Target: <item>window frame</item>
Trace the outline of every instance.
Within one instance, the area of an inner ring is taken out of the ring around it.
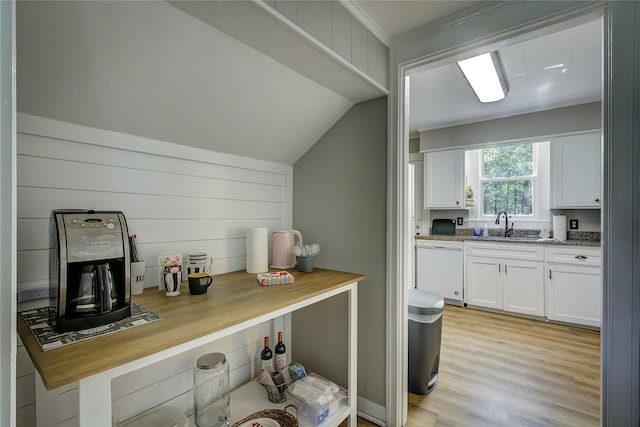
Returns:
[[[480,152],[478,157],[480,162],[479,169],[479,189],[480,217],[487,218],[496,214],[488,215],[484,215],[484,187],[485,183],[500,182],[515,182],[529,180],[531,184],[532,200],[531,198],[532,207],[531,214],[526,215],[509,213],[509,218],[517,218],[525,220],[529,220],[537,218],[538,204],[538,166],[539,162],[538,143],[526,141],[518,143],[487,147],[483,147]],[[530,145],[532,149],[532,168],[531,175],[521,175],[508,177],[484,178],[484,151],[491,148],[514,146],[522,146],[524,145]]]
[[[478,175],[475,180],[477,185],[477,193],[476,198],[477,220],[482,222],[495,221],[495,215],[484,215],[484,182],[517,181],[523,178],[530,179],[532,183],[532,215],[525,215],[509,214],[509,221],[516,222],[548,222],[548,219],[540,218],[540,211],[549,209],[549,203],[541,199],[545,196],[541,190],[540,182],[541,156],[542,145],[546,144],[546,149],[548,152],[552,140],[544,138],[540,139],[515,141],[499,144],[494,144],[478,147],[477,164]],[[530,144],[533,146],[533,167],[531,176],[524,176],[501,178],[484,178],[484,149],[500,146],[510,146],[523,145]],[[549,198],[548,189],[545,197]],[[547,168],[551,167],[547,164]]]

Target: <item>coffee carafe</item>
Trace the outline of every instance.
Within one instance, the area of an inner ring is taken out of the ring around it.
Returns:
[[[70,312],[79,315],[94,314],[108,312],[112,310],[117,303],[117,293],[114,285],[113,278],[110,267],[107,262],[102,264],[87,264],[83,266],[83,270],[81,275],[76,297],[70,300]]]

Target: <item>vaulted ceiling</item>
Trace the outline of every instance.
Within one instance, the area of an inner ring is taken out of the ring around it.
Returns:
[[[254,1],[208,2],[114,1],[66,1],[17,1],[17,104],[18,112],[205,149],[293,165],[353,104],[384,94],[362,82],[343,81],[343,76],[314,61],[320,56],[316,49],[302,58],[297,49],[305,47],[295,43],[282,47],[283,29],[275,27],[266,28]],[[507,100],[491,105],[479,105],[457,68],[454,57],[415,71],[412,76],[410,127],[411,132],[596,100],[600,95],[601,33],[598,20],[590,23],[581,22],[575,29],[562,28],[485,47],[499,50],[512,88]],[[411,30],[486,6],[485,1],[361,1],[341,2],[382,41],[390,46],[393,39]]]

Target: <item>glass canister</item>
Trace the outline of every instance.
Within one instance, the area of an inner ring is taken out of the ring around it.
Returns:
[[[216,427],[229,425],[228,421],[230,414],[230,398],[229,367],[224,353],[208,353],[198,358],[194,372],[194,416],[195,422],[198,427]]]

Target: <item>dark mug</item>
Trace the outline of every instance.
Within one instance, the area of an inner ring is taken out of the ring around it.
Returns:
[[[208,288],[213,282],[213,277],[203,271],[198,273],[193,273],[188,275],[188,281],[190,293],[193,295],[197,295],[206,293]]]

